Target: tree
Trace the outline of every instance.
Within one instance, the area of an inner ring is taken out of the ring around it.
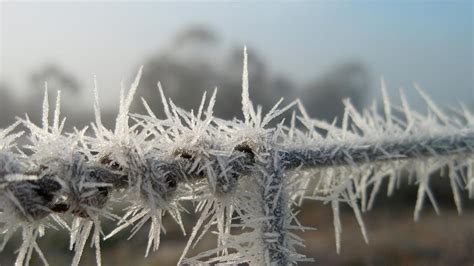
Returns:
[[[80,90],[80,85],[78,81],[71,74],[54,64],[48,64],[43,67],[38,71],[32,74],[31,81],[32,87],[36,89],[44,87],[45,82],[49,84],[52,88],[59,88],[64,91],[68,91],[76,95]]]
[[[11,89],[5,84],[4,83],[0,83],[0,127],[3,127],[11,123],[12,115],[13,117],[13,112],[14,100],[10,93]]]
[[[241,107],[238,100],[229,101],[225,99],[240,99],[241,76],[237,75],[241,66],[241,53],[240,48],[234,48],[227,52],[222,51],[219,46],[219,38],[215,33],[203,26],[194,26],[176,35],[171,47],[147,60],[144,66],[146,70],[143,75],[139,95],[148,100],[152,108],[159,105],[159,100],[155,97],[158,80],[166,90],[166,94],[178,105],[186,110],[192,110],[205,91],[210,92],[217,86],[219,92],[214,112],[217,116],[230,119],[239,114]],[[342,115],[343,109],[341,100],[349,97],[354,100],[354,105],[361,109],[365,106],[371,87],[369,75],[361,63],[346,63],[338,66],[331,72],[313,81],[307,86],[299,88],[288,75],[276,75],[270,71],[264,58],[254,50],[250,55],[252,59],[249,66],[249,80],[252,85],[251,96],[254,102],[262,106],[263,110],[269,110],[280,98],[284,98],[284,104],[288,104],[292,98],[300,97],[308,108],[308,112],[313,115],[318,114],[321,118],[330,119]],[[132,110],[145,111],[140,101],[136,101]],[[162,115],[160,110],[153,109],[157,114]],[[216,57],[225,59],[221,61],[216,61]],[[291,116],[286,115],[288,122]]]
[[[307,108],[310,115],[317,115],[321,118],[331,119],[335,117],[340,117],[344,112],[344,105],[341,99],[349,98],[354,106],[359,110],[363,109],[367,104],[368,96],[370,93],[370,80],[368,72],[361,63],[352,62],[344,64],[338,66],[330,72],[325,75],[321,80],[316,80],[305,87],[300,97]]]

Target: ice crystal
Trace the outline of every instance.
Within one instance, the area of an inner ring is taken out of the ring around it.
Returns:
[[[36,170],[32,161],[27,160],[23,153],[19,154],[13,153],[9,150],[14,146],[12,142],[23,133],[8,135],[20,122],[18,122],[0,133],[1,138],[0,166],[0,232],[5,234],[0,250],[4,248],[9,239],[17,229],[21,228],[22,232],[23,243],[20,247],[15,265],[28,265],[33,252],[35,250],[46,265],[46,260],[35,240],[44,235],[45,227],[50,226],[47,218],[51,212],[50,208],[55,194],[61,189],[60,185],[46,177],[44,179],[41,172]],[[53,217],[61,226],[66,225],[57,217]],[[32,125],[28,119],[24,121],[26,125]],[[44,108],[47,108],[47,100],[44,100]],[[59,113],[55,114],[55,121],[57,121],[56,117]],[[55,123],[56,129],[60,127]],[[42,121],[47,122],[47,118]],[[33,139],[37,141],[39,137]]]

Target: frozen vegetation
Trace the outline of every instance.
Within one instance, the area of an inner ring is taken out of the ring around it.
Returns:
[[[341,123],[329,123],[309,117],[302,104],[297,100],[284,107],[280,107],[281,100],[267,113],[252,103],[249,94],[247,55],[245,50],[242,80],[242,105],[243,119],[223,120],[213,116],[216,89],[209,99],[205,93],[197,110],[183,110],[165,97],[161,85],[157,84],[166,117],[158,118],[142,98],[147,114],[130,114],[129,110],[140,80],[141,69],[128,91],[122,87],[115,128],[109,129],[102,125],[97,84],[94,89],[95,120],[89,128],[77,129],[69,133],[62,132],[66,120],[60,116],[60,96],[58,92],[52,120],[46,88],[41,126],[34,124],[27,116],[0,132],[0,231],[3,238],[0,244],[0,252],[15,232],[21,231],[23,243],[18,250],[16,265],[28,265],[34,252],[47,264],[47,254],[43,254],[36,240],[52,229],[68,230],[70,234],[70,249],[75,253],[72,265],[78,265],[88,240],[96,251],[97,264],[101,265],[101,242],[124,230],[130,231],[130,237],[140,230],[148,230],[148,246],[144,254],[158,250],[160,243],[160,234],[166,230],[162,225],[162,216],[169,215],[181,226],[189,240],[178,264],[222,263],[227,264],[247,263],[253,265],[284,265],[313,260],[298,252],[305,243],[293,232],[313,229],[297,222],[297,210],[304,200],[322,201],[332,206],[337,251],[341,249],[340,236],[342,231],[339,210],[341,204],[347,204],[352,208],[366,243],[369,239],[361,214],[371,209],[378,193],[393,194],[407,174],[410,184],[418,186],[418,194],[414,210],[414,219],[418,221],[424,201],[428,201],[438,213],[438,205],[429,185],[430,178],[434,172],[445,171],[450,182],[453,196],[458,212],[462,212],[462,193],[468,193],[470,199],[474,199],[474,115],[464,108],[446,111],[439,108],[418,88],[427,105],[427,114],[414,111],[400,90],[401,106],[392,106],[382,82],[383,112],[379,114],[377,106],[358,112],[347,99]],[[191,257],[186,255],[205,234],[217,233],[216,248]],[[181,215],[182,211],[196,211],[200,216],[191,232],[185,232]],[[114,212],[112,202],[127,202],[126,214],[120,218]],[[105,218],[116,221],[116,229],[111,232],[102,232],[101,223]],[[28,145],[18,147],[15,141],[23,134],[29,139]],[[195,210],[185,210],[182,201],[194,201]],[[291,121],[280,121],[281,114],[292,111]],[[70,224],[63,218],[69,215],[73,217]],[[384,180],[388,180],[388,188],[381,187]]]

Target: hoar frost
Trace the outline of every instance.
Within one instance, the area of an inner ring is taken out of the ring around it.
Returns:
[[[369,241],[361,215],[372,208],[384,180],[388,180],[387,194],[392,195],[402,180],[402,172],[409,172],[409,182],[418,186],[418,195],[413,218],[418,221],[424,201],[430,201],[437,213],[439,209],[429,183],[432,174],[446,168],[457,210],[462,213],[461,194],[465,191],[474,199],[474,115],[464,108],[447,113],[440,108],[416,85],[428,108],[426,116],[411,109],[404,93],[400,90],[401,106],[393,107],[387,97],[386,86],[382,81],[383,114],[378,112],[377,106],[358,112],[348,100],[344,101],[345,111],[340,125],[310,118],[299,100],[280,108],[281,100],[265,115],[261,106],[254,106],[249,96],[247,53],[245,48],[242,81],[242,103],[243,119],[223,120],[213,115],[217,89],[209,99],[205,93],[196,112],[184,110],[165,97],[161,84],[157,84],[157,95],[162,97],[165,119],[158,118],[143,98],[147,114],[130,114],[129,109],[139,85],[142,68],[127,92],[122,85],[119,109],[114,130],[108,129],[102,124],[97,83],[94,79],[94,104],[95,122],[91,123],[92,133],[86,128],[63,134],[65,119],[60,120],[60,95],[59,91],[51,125],[47,88],[45,93],[41,126],[34,124],[27,116],[0,132],[0,229],[3,239],[0,243],[0,252],[17,229],[21,229],[23,242],[18,251],[16,265],[27,265],[35,251],[46,265],[47,261],[36,242],[50,227],[70,230],[70,249],[74,251],[72,265],[78,265],[89,236],[96,251],[97,264],[101,265],[100,242],[130,227],[130,238],[144,227],[148,227],[148,244],[144,255],[159,248],[161,232],[167,232],[162,223],[162,215],[169,214],[189,237],[188,242],[178,264],[222,263],[226,264],[285,265],[312,260],[297,252],[305,243],[293,232],[312,229],[301,224],[295,215],[303,200],[315,200],[330,204],[333,212],[337,252],[341,249],[340,236],[342,229],[339,212],[340,204],[348,204],[353,210],[365,241]],[[181,217],[183,201],[193,201],[200,216],[190,233],[185,232]],[[187,258],[188,251],[214,229],[217,235],[217,248]],[[114,214],[112,201],[128,202],[123,218]],[[111,232],[103,232],[100,224],[103,219],[115,220],[118,226]],[[17,147],[15,142],[25,132],[29,145]],[[293,113],[288,125],[279,117],[291,109]],[[71,225],[61,220],[66,214],[73,217]],[[27,132],[16,130],[21,123]],[[317,186],[308,186],[314,180]]]

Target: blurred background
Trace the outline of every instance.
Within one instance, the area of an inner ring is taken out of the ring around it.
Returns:
[[[240,93],[243,46],[247,45],[249,53],[250,88],[253,102],[260,104],[267,110],[282,96],[288,102],[296,98],[302,99],[311,116],[330,121],[342,114],[341,99],[348,98],[360,109],[379,99],[380,78],[385,77],[393,103],[398,103],[398,89],[403,88],[414,108],[423,111],[425,106],[412,85],[416,81],[437,103],[446,108],[457,107],[460,101],[474,112],[474,42],[473,21],[474,7],[472,1],[282,1],[248,2],[244,1],[138,2],[6,2],[0,1],[0,129],[26,113],[38,122],[44,90],[44,82],[48,82],[50,97],[55,97],[55,90],[62,90],[62,111],[68,117],[67,128],[87,126],[92,120],[93,77],[97,76],[105,125],[112,127],[117,110],[121,80],[128,86],[141,64],[145,66],[133,112],[144,112],[139,97],[144,97],[158,115],[162,113],[156,85],[160,80],[167,95],[178,105],[187,109],[197,108],[203,92],[218,88],[216,115],[225,118],[240,117]],[[402,188],[393,200],[380,196],[378,208],[365,216],[371,241],[370,246],[365,246],[350,211],[345,220],[341,255],[336,255],[332,225],[332,215],[326,206],[308,202],[299,216],[304,225],[317,227],[318,231],[303,233],[307,246],[305,253],[324,265],[470,265],[474,262],[474,216],[472,204],[465,199],[466,210],[463,216],[456,215],[447,181],[441,178],[435,188],[443,209],[442,216],[435,216],[430,206],[426,206],[421,223],[412,222],[412,213],[416,191],[410,186]],[[186,241],[174,224],[166,219],[168,231],[159,251],[147,259],[143,259],[146,231],[127,242],[127,233],[104,243],[104,265],[174,265]],[[52,265],[68,264],[72,255],[67,250],[65,234],[56,233],[40,240]],[[10,243],[0,257],[0,264],[11,264],[16,243]],[[93,252],[89,249],[83,262],[87,265],[93,263]],[[214,244],[213,239],[208,238],[196,252]],[[196,217],[188,214],[186,224],[190,230]],[[106,225],[106,230],[113,228],[111,223]]]

